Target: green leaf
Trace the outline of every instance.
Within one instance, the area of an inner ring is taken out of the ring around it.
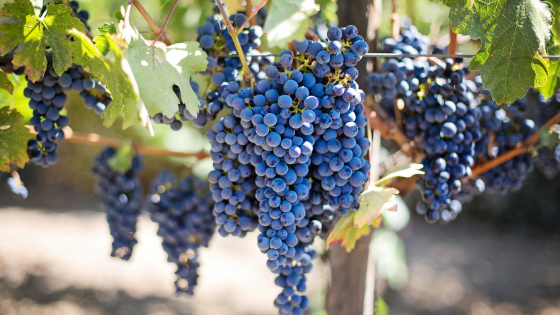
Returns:
[[[356,241],[365,235],[368,235],[370,231],[369,225],[366,225],[358,229],[354,227],[351,223],[354,218],[354,213],[351,213],[346,216],[339,219],[339,220],[328,237],[326,241],[327,250],[331,246],[337,243],[341,243],[341,246],[345,248],[347,252],[350,252],[355,246]]]
[[[539,132],[540,144],[552,150],[558,145],[560,138],[559,140],[559,135],[558,131],[554,128],[549,128],[545,126],[539,130]]]
[[[409,178],[416,175],[421,175],[425,173],[420,169],[424,168],[422,164],[412,163],[409,164],[405,164],[400,166],[395,169],[389,174],[384,177],[375,183],[375,185],[377,185],[389,179],[391,179],[397,177],[402,177]]]
[[[108,162],[110,167],[117,172],[121,173],[125,173],[132,168],[132,161],[135,155],[135,152],[132,146],[131,140],[127,142],[127,143],[117,148],[116,153]]]
[[[96,36],[93,40],[95,43],[96,48],[99,50],[102,55],[106,56],[110,51],[109,43],[107,37],[107,36],[111,36],[117,34],[117,31],[116,26],[112,23],[105,23],[102,27],[98,28],[99,32],[103,35]]]
[[[545,84],[549,63],[538,55],[539,48],[545,48],[551,38],[552,14],[548,3],[537,0],[499,0],[495,1],[481,0],[444,0],[444,4],[451,8],[449,16],[454,32],[482,39],[482,47],[470,64],[470,70],[480,70],[484,87],[490,91],[495,101],[499,103],[513,102],[518,98],[522,98],[531,86],[539,87]]]
[[[178,110],[179,99],[173,90],[173,86],[179,87],[181,94],[181,98],[190,114],[196,117],[198,113],[199,99],[190,86],[190,76],[197,71],[204,71],[207,66],[206,53],[201,50],[197,42],[192,42],[177,44],[162,48],[149,46],[141,35],[137,31],[129,43],[128,59],[137,82],[141,96],[150,116],[160,113],[168,117],[173,117]]]
[[[366,225],[371,225],[372,221],[378,217],[381,216],[384,210],[393,211],[397,211],[397,205],[395,196],[400,192],[394,188],[388,188],[373,186],[371,186],[359,196],[360,207],[354,214],[354,224],[355,228],[360,228]]]
[[[546,80],[546,83],[537,90],[544,95],[545,99],[548,99],[554,95],[560,87],[560,59],[549,60],[550,63],[548,76]],[[560,54],[560,46],[556,45],[548,52],[552,55],[556,55]]]
[[[0,88],[9,91],[11,95],[13,93],[14,87],[12,83],[4,72],[0,70]]]
[[[0,108],[0,171],[9,172],[10,170],[10,163],[22,169],[29,159],[27,153],[27,142],[31,137],[31,133],[25,126],[22,115],[15,110],[9,109],[8,107]]]
[[[317,6],[314,0],[273,0],[264,28],[267,33],[267,39],[270,46],[286,47],[289,42],[293,40],[299,40],[303,39],[309,24],[309,17],[317,12]]]
[[[108,45],[115,56],[117,60],[110,60],[104,57],[84,34],[72,29],[70,33],[74,36],[73,51],[74,59],[76,63],[88,69],[96,81],[99,80],[105,84],[113,99],[102,115],[105,126],[110,127],[121,113],[125,112],[125,120],[123,126],[129,126],[138,122],[140,118],[138,116],[140,112],[138,109],[139,95],[137,86],[127,61],[122,58],[122,53],[110,35],[106,37]],[[153,134],[149,120],[146,124],[151,134]]]
[[[79,19],[71,17],[72,8],[62,4],[57,5],[53,3],[47,6],[47,15],[43,18],[38,17],[34,11],[32,3],[28,0],[15,0],[15,2],[5,4],[1,11],[0,15],[17,18],[17,23],[0,25],[0,32],[4,35],[0,36],[0,55],[4,55],[14,50],[20,43],[24,43],[23,49],[14,55],[13,64],[15,68],[25,66],[25,73],[33,83],[42,77],[46,69],[47,63],[45,52],[47,46],[51,46],[53,57],[53,65],[56,73],[62,73],[72,66],[72,55],[70,54],[72,43],[67,31],[74,28],[81,32],[85,32],[85,27]]]

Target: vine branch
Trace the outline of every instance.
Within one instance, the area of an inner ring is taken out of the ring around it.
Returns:
[[[228,15],[223,6],[221,0],[217,0],[216,2],[223,18],[229,34],[230,34],[235,44],[238,55],[243,67],[244,77],[249,82],[252,77],[252,73],[249,68],[244,54],[241,47],[238,37],[238,31],[233,27],[233,23],[229,19]],[[249,18],[244,22],[246,23]],[[244,30],[241,27],[240,30]],[[266,1],[262,2],[265,3]]]
[[[178,3],[178,0],[175,0],[175,1],[170,12],[169,13],[160,31],[157,35],[151,46],[154,46],[156,42],[160,39],[169,21],[171,16],[173,13]]]
[[[74,132],[68,128],[64,128],[65,138],[63,142],[100,146],[119,147],[127,142],[123,139],[111,138],[92,133],[84,133]],[[174,157],[194,157],[198,159],[209,157],[207,153],[203,151],[193,153],[173,151],[157,147],[134,144],[132,145],[138,154],[147,155],[152,155]],[[32,126],[25,126],[32,131],[30,132],[36,133]]]
[[[163,31],[161,30],[138,0],[132,0],[132,3],[143,17],[158,37],[161,34],[161,39],[167,46],[172,45],[172,43]]]

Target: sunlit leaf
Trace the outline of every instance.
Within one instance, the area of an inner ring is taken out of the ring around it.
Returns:
[[[18,167],[23,168],[25,164],[29,160],[27,152],[27,143],[31,136],[30,130],[26,128],[23,120],[23,116],[16,111],[7,107],[0,108],[0,171],[9,172],[10,170],[10,163]]]

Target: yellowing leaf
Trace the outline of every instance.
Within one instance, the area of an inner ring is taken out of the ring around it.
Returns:
[[[290,41],[303,39],[309,25],[309,17],[317,12],[317,6],[314,0],[273,0],[264,28],[267,35],[268,44],[271,46],[285,47]]]
[[[424,172],[420,170],[423,168],[423,164],[411,163],[409,164],[405,164],[398,167],[389,174],[381,179],[374,184],[377,185],[389,179],[397,177],[402,177],[409,178],[415,175],[420,175],[424,174]]]
[[[33,4],[28,0],[15,0],[14,3],[6,3],[0,12],[2,16],[17,18],[17,23],[0,25],[0,55],[4,55],[14,50],[19,44],[23,42],[23,49],[14,55],[13,64],[16,68],[24,66],[26,75],[34,82],[42,77],[46,69],[47,63],[45,52],[47,46],[51,46],[53,57],[53,65],[56,73],[62,73],[72,66],[72,57],[70,53],[72,44],[71,39],[68,35],[68,30],[74,28],[81,32],[85,32],[85,27],[79,19],[71,17],[72,8],[62,4],[57,5],[53,3],[47,6],[47,15],[39,18],[34,11]]]
[[[356,241],[365,235],[368,235],[370,231],[370,227],[366,225],[358,229],[353,227],[351,223],[354,216],[352,213],[346,216],[341,218],[337,223],[328,237],[326,241],[327,249],[331,246],[337,243],[341,243],[341,246],[345,248],[347,252],[350,252],[355,246]]]
[[[399,193],[395,188],[384,188],[375,186],[371,186],[359,196],[360,207],[354,214],[354,226],[357,228],[361,228],[366,225],[370,225],[374,219],[378,218],[382,214],[384,210],[396,211],[397,205],[395,195]]]
[[[23,168],[25,164],[29,159],[27,153],[27,141],[31,138],[31,134],[23,122],[23,116],[15,110],[12,110],[7,107],[0,108],[0,171],[9,172],[10,170],[10,163],[18,167]]]

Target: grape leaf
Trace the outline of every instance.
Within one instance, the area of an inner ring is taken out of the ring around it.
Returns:
[[[30,131],[25,126],[23,120],[23,116],[16,111],[7,107],[0,108],[0,171],[9,172],[10,170],[10,163],[22,169],[29,159],[27,153],[27,141],[32,137]]]
[[[117,30],[115,25],[112,23],[105,23],[103,26],[98,28],[98,30],[102,35],[97,36],[92,40],[96,43],[95,44],[96,47],[102,55],[106,56],[110,51],[109,43],[107,39],[107,36],[113,35],[117,34]]]
[[[129,44],[128,57],[133,72],[140,91],[140,95],[151,117],[160,112],[169,117],[173,117],[178,110],[179,99],[173,90],[174,85],[179,87],[182,99],[188,111],[194,116],[198,115],[199,99],[190,86],[190,76],[197,71],[204,71],[207,66],[206,54],[201,50],[197,42],[191,42],[173,45],[166,47],[157,47],[149,46],[142,36],[136,31]]]
[[[0,70],[0,88],[3,89],[4,89],[10,92],[10,94],[13,94],[14,87],[12,83],[4,72]]]
[[[366,225],[370,225],[374,219],[382,215],[384,210],[392,211],[396,211],[397,205],[395,196],[400,192],[393,188],[386,188],[374,186],[371,186],[359,196],[360,207],[354,214],[354,224],[355,228],[360,228]]]
[[[127,141],[125,144],[117,148],[116,153],[111,159],[109,159],[108,163],[111,168],[117,172],[121,173],[125,173],[132,168],[132,161],[135,155],[135,151],[133,147],[131,141]]]
[[[425,173],[420,169],[424,168],[422,164],[411,163],[409,164],[405,164],[400,166],[395,169],[390,173],[375,183],[375,185],[377,185],[389,179],[391,179],[397,177],[402,177],[409,178],[416,175],[421,175]]]
[[[0,25],[0,55],[4,55],[13,51],[20,43],[24,43],[22,50],[14,54],[13,64],[15,68],[25,66],[25,73],[33,83],[42,77],[46,69],[47,63],[44,51],[47,46],[51,46],[53,57],[53,65],[56,73],[62,73],[72,66],[72,56],[70,52],[72,43],[67,30],[74,28],[82,32],[86,29],[79,19],[71,17],[72,9],[66,5],[50,3],[47,7],[47,15],[39,18],[34,11],[33,4],[28,0],[15,0],[14,3],[6,3],[0,12],[0,15],[17,18],[17,23]]]
[[[264,28],[267,33],[267,39],[270,46],[286,47],[290,41],[303,39],[309,24],[309,17],[317,12],[317,6],[314,0],[273,0]]]
[[[552,15],[549,3],[536,0],[499,0],[495,1],[481,0],[444,0],[444,4],[450,8],[449,17],[455,32],[481,39],[482,47],[470,64],[470,70],[480,70],[484,88],[490,90],[495,101],[499,103],[512,102],[518,98],[522,98],[531,86],[539,87],[543,85],[548,74],[548,62],[538,55],[538,50],[545,47],[551,40]]]
[[[557,129],[555,128],[548,128],[545,126],[540,129],[539,134],[540,144],[552,150],[558,145],[560,139],[559,138],[559,134]]]
[[[345,248],[347,252],[351,252],[354,249],[356,241],[365,235],[368,235],[370,231],[369,225],[365,225],[358,229],[354,227],[351,223],[354,216],[353,212],[346,216],[339,219],[332,231],[329,235],[326,241],[326,245],[327,249],[331,246],[337,243],[341,243],[341,246]]]
[[[552,59],[554,60],[549,60],[550,64],[549,69],[549,73],[545,84],[538,89],[540,93],[544,95],[545,99],[548,99],[554,95],[557,91],[560,86],[560,59]],[[548,52],[552,55],[556,55],[560,54],[560,46],[555,46]]]
[[[107,42],[116,59],[110,60],[104,57],[84,34],[72,29],[71,33],[75,39],[73,43],[73,56],[76,63],[88,69],[96,81],[99,80],[105,84],[113,99],[104,112],[102,116],[105,126],[110,127],[124,110],[127,113],[124,118],[125,120],[123,126],[129,126],[138,122],[139,111],[137,106],[139,99],[138,89],[133,78],[127,62],[122,57],[122,53],[110,35],[106,37]]]

